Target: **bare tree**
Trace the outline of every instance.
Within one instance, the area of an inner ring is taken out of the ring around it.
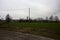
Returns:
[[[58,22],[59,20],[58,16],[55,16],[55,21]]]
[[[52,14],[49,19],[51,21],[55,20],[54,19]]]
[[[46,17],[46,20],[48,20],[48,17]]]
[[[11,20],[10,15],[8,13],[6,17],[6,22],[10,22]]]

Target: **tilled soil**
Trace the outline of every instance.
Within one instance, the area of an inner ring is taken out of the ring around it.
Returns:
[[[13,31],[1,30],[0,31],[0,40],[55,40],[50,38],[40,36],[32,35],[33,34],[28,34],[17,32]]]

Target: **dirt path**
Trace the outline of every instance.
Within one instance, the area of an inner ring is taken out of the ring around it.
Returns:
[[[55,40],[53,39],[44,37],[32,35],[30,34],[26,34],[18,32],[11,31],[1,30],[0,31],[0,40]]]

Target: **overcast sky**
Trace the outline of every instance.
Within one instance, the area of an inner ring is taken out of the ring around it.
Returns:
[[[0,17],[1,15],[0,19],[2,16],[2,18],[6,18],[4,17],[9,13],[12,18],[26,18],[27,17],[29,12],[28,13],[29,7],[31,9],[30,13],[31,11],[31,18],[45,17],[48,16],[49,17],[51,15],[56,15],[60,17],[60,0],[0,0]]]

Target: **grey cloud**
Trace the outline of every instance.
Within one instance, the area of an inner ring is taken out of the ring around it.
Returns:
[[[25,16],[28,16],[28,8],[31,8],[31,17],[41,17],[41,16],[49,16],[53,14],[53,15],[57,15],[60,16],[60,15],[58,15],[60,13],[60,0],[0,0],[0,15],[3,15],[3,16],[6,15],[7,13],[10,13],[11,16],[16,18],[18,18],[18,17],[25,17]],[[14,11],[11,12],[11,11],[9,11],[9,10],[13,10],[13,9],[19,9],[19,12],[16,11],[16,13],[14,13]],[[3,10],[5,10],[6,12],[4,13],[4,11]],[[22,11],[20,9],[23,9]],[[3,12],[1,12],[1,9]],[[25,10],[24,8],[26,8]],[[34,9],[34,10],[33,10]],[[8,10],[8,11],[7,10]],[[26,11],[25,11],[26,10]],[[2,14],[1,13],[2,13]],[[14,15],[14,16],[13,16]]]

